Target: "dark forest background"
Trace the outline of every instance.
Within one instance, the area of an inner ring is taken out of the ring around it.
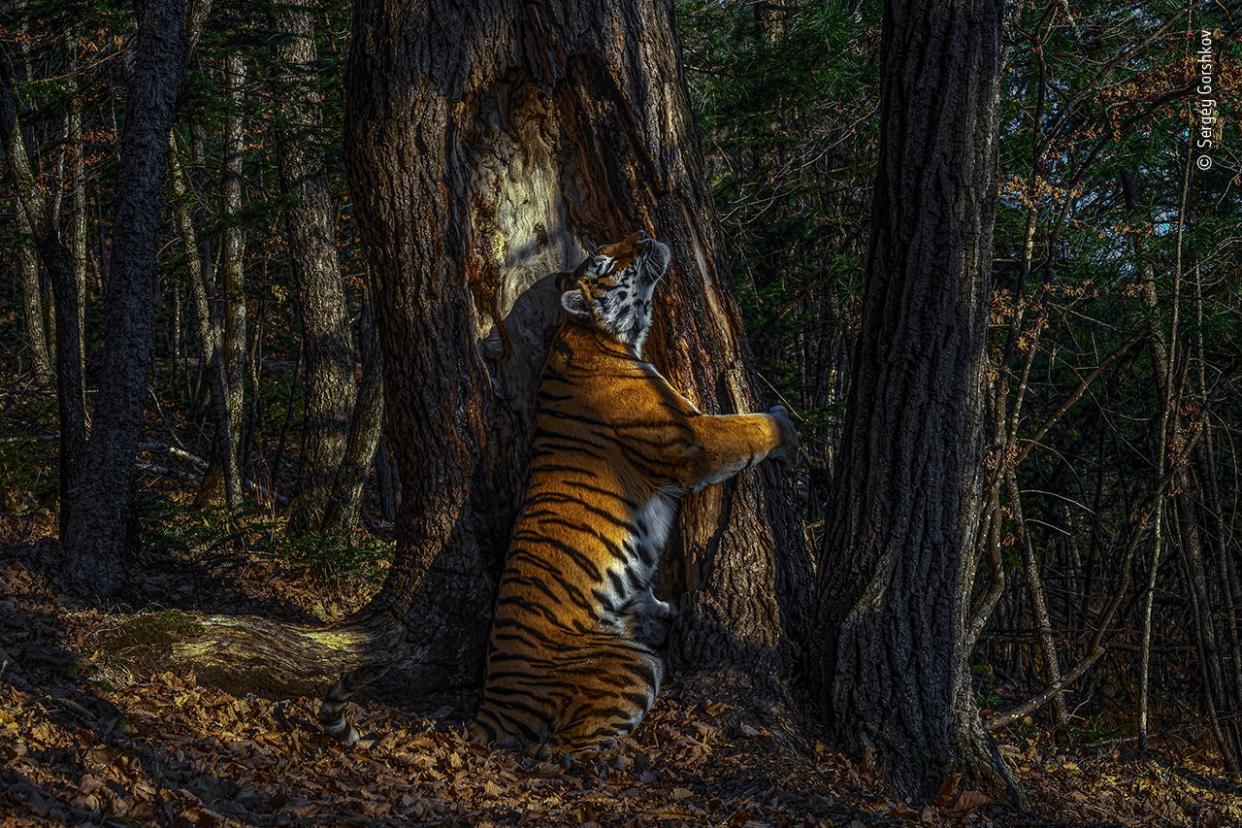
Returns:
[[[507,169],[538,183],[549,133],[534,109],[572,104],[502,101],[494,121],[442,111],[476,155],[456,160],[463,231],[444,247],[474,314],[404,340],[392,332],[454,293],[388,276],[398,254],[412,267],[439,267],[424,241],[369,258],[360,228],[415,227],[427,210],[398,185],[386,191],[382,163],[415,164],[420,136],[361,135],[376,113],[346,103],[348,87],[375,67],[349,55],[351,30],[366,19],[368,3],[198,2],[183,9],[191,50],[182,70],[160,42],[155,10],[142,17],[155,48],[137,51],[139,20],[132,3],[22,0],[0,13],[0,540],[12,554],[67,562],[57,588],[133,612],[149,605],[140,574],[167,559],[207,561],[219,571],[258,560],[311,596],[308,622],[347,619],[366,637],[336,643],[352,657],[375,653],[379,617],[451,618],[449,644],[434,629],[404,634],[423,665],[402,676],[423,691],[465,686],[475,674],[494,577],[524,456],[524,432],[478,391],[523,380],[467,367],[457,342],[478,340],[488,360],[511,347],[489,335],[525,288],[628,222],[659,221],[686,275],[673,278],[653,361],[713,407],[786,404],[800,430],[804,456],[793,484],[756,476],[743,496],[794,517],[752,532],[767,558],[738,557],[719,570],[695,554],[713,537],[709,518],[687,519],[663,578],[688,619],[671,657],[684,673],[744,662],[787,680],[796,698],[816,686],[817,599],[834,491],[870,250],[881,125],[882,3],[781,0],[676,3],[676,30],[632,28],[678,59],[651,70],[654,90],[685,80],[695,129],[660,134],[669,147],[696,136],[701,154],[667,190],[708,210],[681,226],[659,210],[602,209],[595,236],[543,224],[540,186],[487,203],[470,159],[501,182]],[[985,726],[1006,744],[1048,733],[1060,746],[1182,744],[1235,783],[1242,772],[1242,524],[1239,447],[1242,442],[1242,60],[1237,11],[1223,4],[1030,1],[1005,4],[996,119],[997,180],[985,384],[986,493],[962,647]],[[701,223],[707,265],[740,308],[741,331],[691,284],[689,227]],[[1202,32],[1211,32],[1215,113],[1207,169],[1197,160]],[[485,251],[515,249],[518,236],[551,246],[500,277]],[[417,537],[466,550],[441,571],[411,558]],[[335,665],[297,673],[281,691],[309,695]],[[588,189],[596,199],[642,199],[633,185]],[[501,152],[507,120],[537,125]],[[712,625],[739,612],[750,626],[723,636]],[[732,507],[694,501],[692,515],[718,515]],[[483,517],[465,533],[453,520],[465,508]],[[929,802],[926,780],[898,786]],[[611,167],[582,177],[629,181]],[[583,131],[592,125],[565,123],[557,140]],[[377,185],[364,199],[349,186],[362,180]],[[473,640],[474,655],[440,651]],[[431,567],[420,588],[407,574]]]

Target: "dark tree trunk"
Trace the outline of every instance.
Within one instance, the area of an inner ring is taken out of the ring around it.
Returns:
[[[345,455],[355,399],[354,358],[345,291],[336,251],[336,217],[320,143],[322,128],[321,98],[315,73],[317,56],[313,22],[315,0],[296,0],[276,6],[278,111],[276,135],[279,144],[281,185],[291,199],[285,210],[288,246],[302,317],[306,378],[300,491],[291,508],[290,526],[302,529],[319,529],[330,501],[336,477]]]
[[[122,562],[132,495],[132,476],[151,355],[156,276],[156,252],[160,199],[169,148],[168,136],[173,120],[187,55],[187,0],[154,0],[142,6],[134,69],[128,93],[124,128],[120,138],[121,167],[113,217],[109,279],[107,283],[105,333],[100,385],[86,457],[70,495],[70,515],[62,540],[67,578],[77,588],[105,595],[114,593],[122,583]],[[76,318],[70,317],[67,325],[76,328]]]
[[[844,432],[820,568],[823,702],[838,740],[853,750],[874,749],[903,794],[919,802],[933,799],[946,776],[957,771],[996,790],[1009,776],[982,725],[973,697],[965,643],[976,562],[973,553],[984,507],[985,404],[984,387],[996,176],[996,98],[1001,45],[1002,2],[942,0],[925,4],[890,0],[885,11],[881,63],[881,137],[861,331],[855,350]]]
[[[396,475],[390,459],[390,451],[386,434],[382,427],[378,441],[375,464],[377,473],[379,495],[382,517],[387,521],[395,521],[397,510],[397,486]]]
[[[350,186],[372,272],[382,346],[388,424],[402,483],[397,559],[371,613],[405,618],[412,659],[428,666],[426,686],[473,683],[479,679],[496,575],[505,550],[524,479],[532,398],[548,333],[559,311],[555,289],[544,276],[576,265],[588,245],[618,239],[641,227],[672,245],[675,265],[657,297],[660,308],[648,355],[674,384],[712,414],[761,409],[727,267],[718,257],[715,223],[681,72],[672,3],[661,0],[433,3],[357,0],[347,99],[346,155]],[[785,669],[802,634],[811,568],[789,492],[771,469],[760,469],[685,500],[677,539],[666,554],[671,591],[683,612],[671,644],[676,663],[686,669],[744,669],[765,677]],[[502,318],[507,337],[488,337]]]

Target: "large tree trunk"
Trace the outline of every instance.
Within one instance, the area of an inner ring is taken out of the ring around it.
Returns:
[[[996,789],[1008,774],[982,726],[973,696],[965,642],[975,570],[974,548],[984,506],[985,401],[984,389],[996,165],[996,100],[1001,44],[1002,2],[945,0],[923,4],[889,0],[884,19],[881,70],[881,137],[861,331],[854,355],[843,440],[820,568],[823,702],[839,741],[853,750],[874,749],[903,794],[919,802],[933,799],[946,776],[956,770]]]
[[[588,245],[614,240],[643,227],[672,246],[675,264],[656,298],[660,309],[647,355],[706,412],[719,413],[760,409],[727,267],[718,258],[715,224],[680,67],[672,4],[663,0],[428,3],[357,0],[347,99],[346,165],[354,204],[370,262],[382,344],[388,423],[403,486],[396,562],[370,613],[404,620],[411,659],[427,666],[425,687],[474,683],[480,678],[495,581],[523,486],[533,394],[548,334],[559,312],[555,287],[544,276],[576,265]],[[784,669],[803,630],[810,563],[788,492],[770,469],[759,469],[684,501],[677,537],[666,554],[671,596],[683,609],[671,646],[676,663],[687,669],[742,668],[766,677]],[[500,319],[507,336],[488,337]]]
[[[313,22],[315,0],[295,0],[277,5],[275,13],[278,97],[276,136],[279,144],[281,185],[291,199],[285,210],[288,247],[302,316],[306,377],[304,404],[304,428],[299,493],[291,509],[290,526],[301,529],[319,529],[330,501],[337,474],[345,455],[355,399],[354,356],[344,287],[336,250],[336,218],[320,143],[322,128],[321,97],[315,76],[317,55]]]
[[[122,558],[127,542],[127,529],[132,493],[132,476],[151,355],[156,276],[156,252],[160,199],[169,148],[168,135],[172,124],[188,51],[186,0],[154,0],[142,6],[135,63],[128,93],[124,128],[120,140],[121,161],[113,221],[109,279],[106,288],[106,325],[100,385],[85,462],[70,494],[70,514],[62,540],[68,581],[82,590],[106,595],[114,593],[122,583]],[[76,318],[70,317],[67,325],[76,328]]]

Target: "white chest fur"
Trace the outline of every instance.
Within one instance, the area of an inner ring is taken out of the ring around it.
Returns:
[[[631,530],[619,547],[625,560],[614,560],[608,568],[606,590],[614,607],[623,607],[636,601],[664,606],[651,595],[651,582],[676,516],[676,502],[671,496],[661,493],[655,495],[633,512],[628,522]]]
[[[640,558],[652,561],[651,570],[654,570],[666,543],[676,515],[676,503],[670,496],[658,492],[636,512],[634,522],[637,530],[631,539],[634,544],[641,544],[643,551]],[[651,572],[646,572],[647,578],[650,579]]]

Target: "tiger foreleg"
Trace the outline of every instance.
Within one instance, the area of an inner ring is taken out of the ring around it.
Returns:
[[[796,460],[799,446],[796,430],[784,406],[776,406],[767,414],[721,415],[702,415],[689,419],[695,442],[690,451],[687,479],[682,482],[689,491],[699,491],[707,486],[725,481],[744,469],[768,459],[774,459],[791,466]]]

